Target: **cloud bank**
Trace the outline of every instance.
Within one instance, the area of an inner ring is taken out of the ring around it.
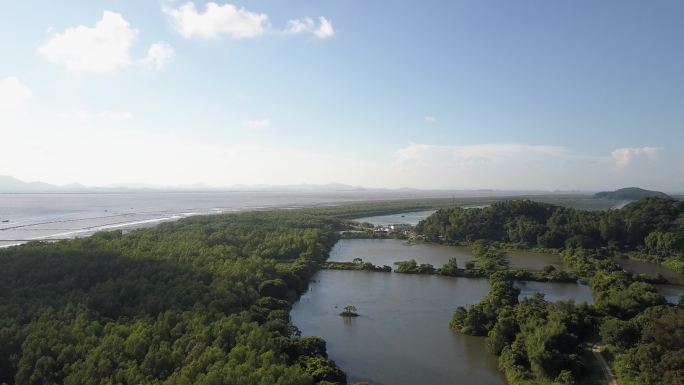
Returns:
[[[615,161],[617,168],[624,169],[630,166],[633,161],[639,158],[645,158],[651,160],[657,156],[661,149],[657,147],[647,147],[635,148],[632,147],[628,148],[620,148],[612,151],[611,155]]]
[[[311,34],[321,40],[333,37],[335,32],[331,21],[321,16],[319,19],[319,25],[317,26],[314,21],[310,18],[297,19],[287,21],[287,27],[282,31],[286,34]]]
[[[409,144],[391,151],[378,150],[371,156],[346,156],[323,150],[315,150],[275,144],[270,145],[230,140],[202,140],[127,128],[129,113],[76,113],[64,115],[63,124],[46,129],[44,125],[4,130],[5,140],[0,143],[0,173],[31,180],[40,180],[60,184],[78,182],[90,185],[105,185],[115,183],[145,183],[161,185],[204,184],[218,186],[241,184],[287,184],[336,182],[373,187],[408,187],[436,189],[569,190],[573,189],[596,190],[636,185],[652,188],[675,190],[684,180],[683,172],[662,166],[668,161],[664,155],[642,164],[630,163],[617,170],[616,160],[611,152],[595,155],[583,154],[561,146],[514,143],[466,145]],[[268,126],[268,118],[245,122],[245,126],[256,129]],[[648,151],[627,151],[635,156],[647,156]]]
[[[300,34],[309,34],[318,39],[326,39],[334,36],[335,32],[331,21],[323,16],[319,17],[319,25],[315,24],[311,18],[305,18],[289,20],[283,30],[274,29],[269,22],[269,16],[264,13],[255,12],[230,4],[220,5],[212,1],[206,4],[204,10],[198,10],[193,2],[189,2],[174,8],[168,4],[163,6],[162,10],[166,15],[173,29],[182,36],[187,38],[215,39],[224,36],[234,39],[242,39],[255,38],[270,33],[279,33],[295,35]]]
[[[82,25],[68,28],[61,33],[54,34],[48,41],[38,47],[39,54],[53,64],[65,67],[70,70],[77,71],[99,73],[106,73],[113,72],[128,66],[135,62],[131,55],[130,51],[140,32],[129,24],[120,13],[104,11],[101,19],[92,27]],[[150,47],[147,58],[142,60],[159,69],[173,56],[173,50],[167,43],[157,42]]]
[[[187,38],[196,37],[208,39],[213,39],[225,34],[233,39],[253,38],[261,35],[268,29],[268,18],[266,14],[251,12],[243,8],[239,8],[231,4],[220,5],[213,2],[207,3],[203,12],[197,10],[194,4],[190,2],[175,8],[164,6],[163,10],[175,30],[182,36]]]

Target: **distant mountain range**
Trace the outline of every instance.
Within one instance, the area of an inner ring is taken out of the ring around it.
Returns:
[[[216,187],[199,184],[189,185],[167,186],[160,186],[140,184],[122,185],[111,185],[99,187],[86,186],[79,184],[55,185],[42,182],[26,182],[10,176],[4,176],[0,175],[0,193],[46,193],[69,192],[118,192],[141,191],[250,191],[365,191],[369,190],[360,186],[354,186],[337,183],[331,183],[318,185],[314,184],[284,185],[267,185],[263,184],[255,185],[237,185],[226,187]]]
[[[434,197],[505,197],[543,195],[587,195],[591,193],[577,190],[570,191],[506,190],[481,189],[475,190],[425,189],[407,188],[370,188],[338,183],[314,184],[276,185],[261,184],[253,185],[240,184],[224,187],[218,187],[201,184],[166,186],[143,184],[124,184],[93,187],[75,183],[63,185],[56,185],[43,182],[26,182],[14,177],[0,175],[0,193],[103,193],[126,192],[222,192],[232,191],[241,192],[349,192],[390,193],[394,195],[416,195]],[[651,196],[670,197],[664,193],[631,187],[609,192],[601,192],[593,195],[597,198],[620,200],[636,200]]]
[[[583,194],[577,190],[572,192],[529,190],[497,190],[485,189],[473,190],[419,189],[406,187],[400,188],[370,188],[338,183],[314,184],[276,185],[261,184],[251,185],[241,184],[223,187],[218,187],[201,184],[166,186],[143,184],[127,184],[100,186],[96,187],[79,184],[55,185],[42,182],[26,182],[14,177],[0,175],[0,193],[103,193],[126,192],[226,192],[230,191],[241,192],[351,192],[390,193],[398,199],[405,196],[440,197],[477,197],[510,196],[544,195],[553,194]]]
[[[643,188],[632,187],[624,188],[613,191],[607,191],[596,193],[594,196],[601,199],[623,200],[627,200],[634,201],[649,197],[671,198],[670,196],[662,192],[642,189]]]
[[[10,176],[0,176],[0,192],[45,192],[71,190],[79,189],[84,187],[80,185],[72,184],[74,185],[57,186],[42,182],[25,182]]]

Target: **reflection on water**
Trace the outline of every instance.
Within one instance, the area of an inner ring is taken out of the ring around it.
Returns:
[[[449,329],[448,324],[455,307],[474,303],[486,295],[489,285],[486,280],[352,271],[321,271],[314,277],[316,281],[293,307],[292,319],[305,335],[319,335],[327,341],[329,355],[348,374],[350,382],[368,381],[374,384],[410,385],[423,384],[501,385],[505,383],[497,369],[496,357],[485,351],[484,339],[456,334]],[[356,306],[361,316],[349,319],[339,316],[340,309],[349,304]]]
[[[467,260],[471,259],[472,255],[467,248],[446,246],[430,244],[409,244],[405,241],[396,239],[342,239],[334,246],[331,252],[329,261],[351,261],[355,258],[361,258],[366,262],[370,262],[376,265],[393,265],[394,262],[411,259],[415,259],[419,263],[430,263],[437,267],[441,266],[451,258],[457,258],[459,266],[463,266]]]
[[[667,284],[665,285],[654,285],[656,287],[669,303],[678,304],[680,296],[684,293],[684,286]]]
[[[498,371],[496,357],[486,351],[483,338],[460,335],[451,331],[448,325],[454,310],[459,306],[474,304],[487,294],[489,283],[484,279],[457,278],[425,275],[411,275],[357,271],[318,271],[309,289],[292,308],[292,321],[306,336],[315,335],[327,340],[329,356],[347,373],[349,382],[365,381],[381,385],[437,385],[448,384],[471,385],[502,385],[506,382]],[[455,257],[460,267],[473,257],[468,248],[426,244],[409,244],[402,240],[353,239],[339,241],[331,251],[330,261],[351,261],[356,257],[377,265],[392,265],[397,261],[412,259],[438,267]],[[526,298],[537,292],[543,293],[548,301],[573,300],[577,303],[594,301],[587,285],[565,283],[516,282],[516,286],[521,289],[520,298]],[[507,254],[512,267],[539,269],[550,264],[562,269],[561,256],[523,251],[512,251]],[[642,273],[660,273],[672,282],[682,282],[681,276],[660,266],[636,261],[619,261],[626,270]],[[672,285],[657,285],[669,301],[676,302],[684,287]],[[359,317],[346,318],[338,315],[346,304],[358,307]],[[403,223],[390,216],[362,219],[367,222],[380,224]]]
[[[631,273],[650,274],[660,274],[668,280],[668,282],[675,284],[684,285],[684,275],[680,274],[661,265],[647,262],[622,258],[616,258],[615,262],[619,264],[622,268]]]
[[[415,259],[419,263],[429,263],[438,268],[452,258],[456,258],[460,267],[464,266],[465,262],[473,258],[470,248],[464,247],[417,243],[419,244],[410,244],[403,240],[393,239],[343,239],[336,244],[330,254],[330,261],[343,262],[351,261],[355,258],[361,258],[376,265],[385,265],[392,266],[394,262],[411,259]],[[518,250],[514,250],[507,253],[510,263],[512,267],[539,270],[548,265],[552,265],[558,268],[562,268],[561,257],[557,255],[540,253]]]
[[[666,299],[669,303],[678,303],[680,295],[684,294],[684,275],[680,274],[661,265],[647,262],[620,258],[615,260],[622,268],[631,273],[648,274],[659,274],[666,278],[670,284],[660,285],[654,285]]]
[[[320,336],[327,341],[329,355],[349,376],[349,381],[368,381],[374,384],[426,384],[497,385],[505,383],[497,369],[496,358],[485,350],[484,339],[453,333],[447,326],[456,307],[475,303],[487,294],[489,285],[486,279],[457,278],[425,275],[326,270],[317,273],[309,290],[294,306],[292,312],[293,323],[302,330],[303,334]],[[350,261],[357,256],[375,264],[391,264],[395,261],[413,258],[422,263],[431,263],[438,266],[455,256],[461,264],[471,257],[468,249],[425,244],[409,246],[399,240],[355,240],[340,240],[331,253],[330,261]],[[573,299],[577,302],[592,302],[591,293],[585,285],[562,283],[516,282],[521,289],[520,299],[542,291],[549,301]],[[359,317],[347,318],[338,315],[347,304],[358,308]],[[535,257],[546,259],[545,255],[539,254]]]
[[[516,282],[515,284],[521,291],[519,298],[526,298],[537,292],[544,294],[546,300],[551,302],[560,301],[573,300],[577,303],[586,302],[590,304],[593,303],[593,297],[590,289],[587,285],[571,283],[547,282],[532,282],[527,281],[523,282]]]

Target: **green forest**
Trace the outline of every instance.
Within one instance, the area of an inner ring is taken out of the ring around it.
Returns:
[[[458,207],[442,209],[418,224],[416,231],[430,241],[450,243],[484,240],[505,242],[522,246],[561,249],[577,248],[584,249],[606,248],[627,253],[632,257],[664,264],[674,270],[684,273],[684,202],[666,198],[648,198],[628,204],[624,208],[599,211],[589,211],[526,200],[510,200],[497,202],[485,208],[473,208],[469,209]]]
[[[491,286],[488,296],[473,306],[458,308],[453,315],[450,327],[464,334],[485,336],[488,349],[499,357],[499,365],[511,385],[542,385],[602,384],[602,376],[593,363],[590,351],[593,343],[601,340],[608,346],[606,351],[621,385],[682,385],[684,379],[684,300],[678,306],[667,304],[663,296],[643,277],[626,273],[611,258],[624,252],[631,256],[664,264],[681,272],[684,265],[684,203],[670,199],[648,198],[628,205],[620,210],[584,211],[530,201],[505,201],[480,209],[453,208],[440,210],[419,224],[417,231],[429,240],[446,243],[470,242],[475,246],[476,261],[492,264],[500,263],[495,248],[488,246],[490,242],[503,242],[525,247],[555,248],[562,253],[564,263],[572,269],[575,275],[589,284],[594,298],[594,305],[576,304],[571,301],[547,302],[541,293],[519,301],[519,291],[513,284],[514,277],[502,266],[492,266],[493,273],[489,275]]]
[[[334,231],[337,221],[302,211],[275,211],[191,218],[129,233],[105,232],[87,238],[55,243],[36,243],[0,250],[0,383],[21,385],[44,384],[346,384],[345,374],[327,358],[325,341],[317,337],[301,338],[289,320],[289,308],[335,241]]]
[[[350,229],[349,218],[431,207],[429,201],[403,201],[293,210],[275,210],[189,218],[147,229],[96,233],[92,237],[51,243],[35,242],[0,250],[0,384],[237,384],[347,384],[346,376],[327,355],[325,341],[317,337],[303,337],[290,321],[289,310],[319,268],[389,272],[390,266],[375,266],[360,259],[350,262],[325,262],[340,230]],[[585,211],[529,201],[503,201],[481,209],[444,208],[419,224],[416,233],[427,241],[471,244],[475,259],[462,268],[453,259],[440,268],[410,260],[396,263],[395,273],[487,277],[491,283],[490,293],[478,303],[455,311],[450,327],[462,333],[483,336],[489,350],[499,356],[499,364],[511,385],[601,384],[590,348],[600,339],[622,385],[684,385],[684,308],[667,304],[647,278],[625,273],[611,258],[620,253],[676,267],[682,263],[683,209],[681,202],[650,197],[619,210]],[[516,279],[574,281],[579,279],[589,284],[595,300],[593,305],[546,301],[541,294],[519,300],[519,292],[512,282]],[[572,272],[548,270],[533,273],[509,268],[500,244],[557,249]]]

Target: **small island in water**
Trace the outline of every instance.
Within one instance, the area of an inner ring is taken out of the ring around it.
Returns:
[[[360,315],[357,313],[357,309],[356,307],[352,305],[348,305],[343,308],[343,310],[340,314],[340,316],[347,317],[357,317]]]

